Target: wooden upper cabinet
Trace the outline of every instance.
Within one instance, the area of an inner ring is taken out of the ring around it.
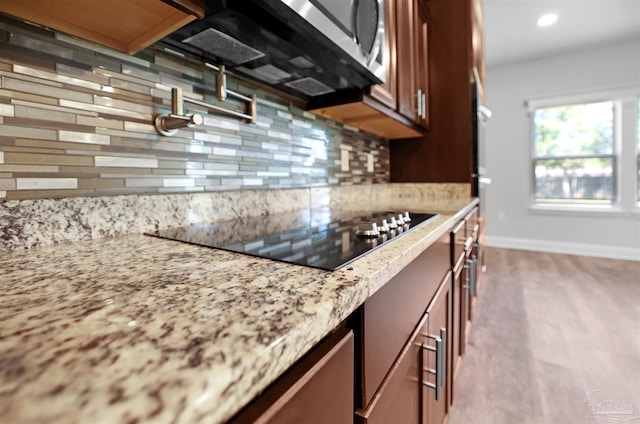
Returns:
[[[413,27],[415,8],[414,6],[415,0],[397,0],[397,16],[398,28],[397,33],[398,85],[398,112],[403,116],[413,121],[417,120],[417,97],[415,96],[417,92],[415,73],[416,66],[415,61],[415,39],[413,33]]]
[[[383,62],[386,67],[386,83],[372,86],[369,91],[369,95],[391,109],[395,110],[397,106],[397,46],[396,34],[397,30],[396,25],[396,0],[387,0],[385,3],[385,47],[382,51],[383,57]]]
[[[406,7],[414,0],[385,0],[385,47],[383,53],[387,71],[386,83],[373,86],[357,93],[321,101],[311,102],[308,107],[312,112],[379,135],[389,139],[415,138],[424,135],[424,126],[418,121],[413,96],[415,89],[414,41],[412,32],[415,26],[413,22],[413,5],[410,13]]]
[[[429,123],[428,132],[418,139],[399,140],[390,144],[390,178],[392,182],[451,182],[470,183],[472,175],[472,143],[473,139],[472,94],[470,78],[473,72],[472,47],[472,0],[421,0],[427,7],[428,51],[429,71],[428,101]]]
[[[397,24],[398,30],[397,34],[398,46],[398,112],[402,115],[424,128],[428,128],[429,116],[429,67],[428,44],[428,11],[426,5],[418,0],[397,0]]]
[[[471,9],[471,51],[472,57],[471,62],[476,72],[476,79],[480,84],[480,93],[483,102],[486,101],[485,96],[484,87],[486,87],[485,74],[485,32],[481,1],[482,0],[472,0]]]
[[[414,35],[415,39],[415,71],[416,85],[418,88],[418,95],[416,98],[422,103],[418,109],[419,113],[417,119],[418,124],[425,128],[429,127],[429,72],[428,37],[428,11],[425,4],[418,0],[416,6]]]
[[[26,1],[0,0],[0,12],[23,20],[60,31],[130,54],[137,52],[193,20],[204,16],[204,0],[101,0],[97,1],[87,0],[83,1],[73,0],[30,0]]]

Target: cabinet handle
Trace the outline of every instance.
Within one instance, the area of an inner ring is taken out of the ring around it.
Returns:
[[[440,328],[440,335],[428,335],[427,337],[436,341],[436,346],[433,347],[425,343],[422,344],[422,349],[436,352],[436,369],[424,368],[423,370],[435,375],[436,380],[435,384],[424,380],[423,379],[422,384],[427,387],[435,390],[435,397],[436,401],[440,400],[440,394],[446,383],[446,328]]]
[[[422,103],[421,111],[421,115],[422,119],[426,119],[426,93],[422,93],[421,103]]]
[[[477,294],[477,260],[475,256],[472,256],[471,261],[470,273],[471,275],[471,294],[474,296],[478,295]]]
[[[477,258],[480,268],[484,267],[483,266],[484,259],[482,245],[479,243],[475,243],[475,245],[477,252],[478,258]]]
[[[465,284],[462,285],[462,288],[467,289],[469,289],[471,294],[473,294],[473,287],[471,283],[471,275],[470,277],[472,267],[470,259],[466,259],[466,264],[462,267],[468,271],[465,275]]]
[[[473,239],[472,237],[468,237],[465,241],[464,243],[465,249],[466,251],[470,251],[473,245]]]
[[[477,292],[477,276],[476,272],[477,268],[477,260],[475,256],[472,256],[472,258],[466,260],[466,264],[463,267],[468,270],[465,279],[466,284],[462,285],[462,288],[469,289],[472,296],[476,296]]]
[[[420,118],[423,114],[422,107],[422,95],[423,97],[422,90],[420,89],[418,89],[417,94],[416,92],[415,96],[417,99],[417,113]]]

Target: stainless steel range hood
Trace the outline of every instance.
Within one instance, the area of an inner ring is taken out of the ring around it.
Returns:
[[[305,100],[346,90],[358,90],[384,81],[385,71],[381,52],[384,39],[384,9],[382,0],[345,0],[341,4],[331,0],[302,1],[298,0],[207,0],[205,18],[191,23],[161,40],[160,45],[206,62],[221,64],[234,72]]]

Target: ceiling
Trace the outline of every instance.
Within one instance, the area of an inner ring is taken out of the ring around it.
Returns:
[[[524,60],[559,54],[594,45],[601,45],[640,37],[640,0],[482,0],[486,37],[486,59],[488,67],[497,66]],[[550,27],[540,28],[536,23],[538,18],[547,13],[557,13],[558,21]]]

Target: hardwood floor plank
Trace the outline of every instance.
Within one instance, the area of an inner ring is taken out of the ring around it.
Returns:
[[[498,424],[525,423],[529,424],[584,423],[595,422],[587,417],[592,411],[584,400],[588,393],[598,390],[624,403],[632,404],[636,412],[640,410],[640,262],[615,260],[505,249],[490,249],[488,270],[478,302],[469,342],[456,385],[455,401],[448,424]]]

